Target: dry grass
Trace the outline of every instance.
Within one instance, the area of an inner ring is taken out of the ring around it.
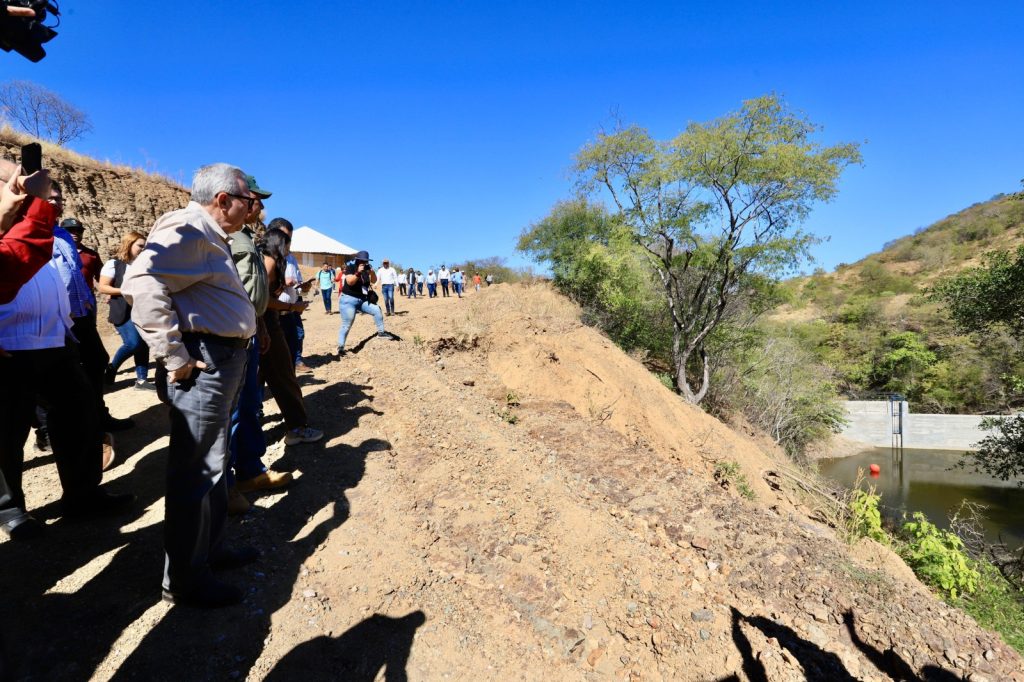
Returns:
[[[152,170],[133,166],[121,163],[115,163],[108,160],[101,161],[47,141],[35,138],[12,128],[4,123],[0,129],[0,150],[7,148],[5,155],[16,161],[19,147],[32,142],[39,142],[43,148],[44,166],[47,159],[79,167],[100,169],[113,171],[117,173],[140,175],[152,180],[169,183],[179,188],[186,189],[179,181],[165,174]]]
[[[479,336],[490,328],[500,324],[502,320],[510,316],[544,327],[548,331],[565,331],[582,325],[580,308],[568,299],[555,291],[549,283],[538,281],[533,283],[507,284],[498,284],[482,291],[482,295],[472,299],[465,318],[465,329]]]

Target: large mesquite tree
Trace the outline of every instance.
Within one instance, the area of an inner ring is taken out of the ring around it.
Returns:
[[[713,363],[709,353],[709,336],[733,313],[750,311],[750,295],[759,280],[789,271],[803,261],[814,238],[799,229],[815,203],[834,198],[840,173],[847,165],[861,162],[857,144],[822,145],[813,139],[819,128],[790,109],[775,95],[745,101],[740,110],[706,123],[692,123],[676,138],[659,142],[638,126],[601,134],[576,155],[574,167],[581,189],[587,193],[607,191],[617,210],[616,218],[629,228],[657,275],[671,315],[673,328],[672,351],[675,385],[688,401],[697,404],[707,395]]]

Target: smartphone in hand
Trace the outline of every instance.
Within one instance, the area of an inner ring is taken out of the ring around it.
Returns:
[[[42,169],[42,151],[40,143],[32,143],[21,146],[21,161],[22,173],[25,175],[30,175]]]

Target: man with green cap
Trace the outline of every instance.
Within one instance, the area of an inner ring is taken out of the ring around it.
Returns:
[[[253,175],[247,175],[246,180],[250,194],[257,198],[241,230],[232,235],[231,254],[243,286],[255,308],[257,320],[257,333],[249,347],[246,371],[237,403],[231,418],[228,477],[228,513],[234,515],[244,513],[251,505],[238,489],[267,490],[284,487],[292,481],[291,473],[270,471],[261,460],[266,451],[266,442],[259,416],[262,404],[262,383],[259,378],[260,356],[269,349],[270,338],[263,320],[270,294],[268,278],[262,255],[257,251],[251,226],[258,221],[263,208],[263,201],[271,196],[271,192],[261,189]]]

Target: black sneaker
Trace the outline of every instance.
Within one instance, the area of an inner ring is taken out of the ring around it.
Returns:
[[[97,491],[83,498],[70,501],[62,501],[62,514],[65,519],[80,519],[98,516],[113,515],[124,512],[134,504],[137,499],[135,495],[131,493],[112,494],[102,490]]]
[[[42,429],[37,429],[35,437],[35,448],[38,452],[45,453],[50,452],[50,445],[47,432]]]
[[[174,592],[166,589],[162,590],[162,600],[173,604],[201,608],[220,608],[240,604],[244,598],[244,592],[237,587],[213,578],[207,578],[195,587],[185,592]]]
[[[395,335],[389,332],[385,331],[383,332],[378,332],[377,335],[380,338],[396,341],[399,339]]]
[[[156,387],[145,380],[137,380],[134,385],[134,389],[148,391],[155,391]]]
[[[337,349],[337,357],[340,358],[344,357],[347,353],[345,349],[344,348],[339,346]]]
[[[210,568],[215,571],[236,569],[252,563],[258,560],[260,556],[259,552],[255,547],[249,546],[243,546],[235,548],[222,548],[212,554],[209,561]]]

